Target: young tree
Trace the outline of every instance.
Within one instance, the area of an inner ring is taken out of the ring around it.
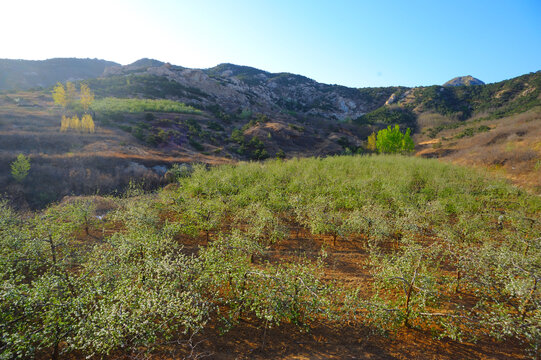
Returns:
[[[14,178],[17,182],[21,182],[25,179],[28,174],[28,172],[30,169],[30,159],[22,154],[18,154],[17,158],[11,165],[11,173]]]
[[[92,133],[96,132],[95,131],[95,125],[91,115],[87,114],[85,114],[82,116],[81,123],[82,131]]]
[[[71,118],[67,117],[64,114],[62,117],[61,123],[61,127],[60,131],[63,132],[67,131],[69,129],[70,123]]]
[[[94,100],[94,94],[86,84],[81,84],[80,87],[80,101],[83,108],[86,113]]]
[[[375,132],[371,132],[373,133],[368,137],[366,146],[367,150],[372,151],[376,151],[376,134]]]
[[[69,120],[69,128],[71,128],[75,130],[80,130],[81,128],[81,122],[78,117],[79,116],[75,115]]]
[[[414,150],[415,146],[415,145],[410,135],[411,134],[411,130],[409,127],[406,131],[402,140],[402,151],[405,152],[410,152]]]
[[[61,107],[65,108],[67,104],[66,93],[66,91],[62,83],[57,83],[54,88],[52,94],[54,102],[56,105],[60,105]]]

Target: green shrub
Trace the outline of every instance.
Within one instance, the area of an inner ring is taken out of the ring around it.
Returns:
[[[201,111],[183,103],[175,101],[162,99],[157,100],[149,99],[119,98],[108,97],[106,98],[95,100],[91,107],[93,111],[104,113],[120,113],[124,112],[131,113],[154,112],[166,112],[192,114],[201,114]],[[147,116],[153,120],[155,115],[149,113]]]
[[[16,182],[22,182],[27,176],[31,166],[29,157],[24,156],[23,154],[19,154],[14,162],[11,163],[11,173]]]
[[[404,134],[400,130],[399,125],[395,125],[392,129],[390,125],[385,129],[380,130],[377,135],[376,141],[376,145],[378,152],[383,153],[405,153],[413,151],[415,146],[413,141],[410,135],[411,130],[408,128]]]

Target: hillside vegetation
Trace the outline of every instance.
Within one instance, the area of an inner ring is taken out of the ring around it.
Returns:
[[[130,113],[153,112],[181,113],[190,114],[201,114],[201,111],[186,105],[183,103],[164,99],[160,100],[146,99],[137,99],[131,98],[125,99],[108,97],[97,100],[90,106],[93,111],[105,113]]]
[[[238,333],[236,329],[255,324],[249,336],[233,339],[249,356],[260,357],[296,357],[303,349],[293,345],[285,354],[266,332],[276,328],[309,332],[323,324],[330,329],[346,330],[353,325],[364,342],[401,329],[425,330],[446,341],[452,354],[457,342],[499,341],[498,356],[513,358],[541,355],[541,295],[538,283],[541,276],[541,198],[472,170],[431,160],[399,156],[351,156],[271,161],[214,167],[195,166],[192,172],[176,169],[177,183],[152,194],[134,188],[119,198],[75,198],[28,216],[16,215],[3,201],[0,206],[0,299],[1,353],[3,358],[53,357],[148,356],[199,357],[219,350],[214,345]],[[358,342],[345,350],[348,356],[367,355]],[[411,356],[430,359],[437,354],[428,348]],[[461,348],[463,358],[475,358],[467,346]],[[494,347],[484,350],[486,357],[496,358]]]

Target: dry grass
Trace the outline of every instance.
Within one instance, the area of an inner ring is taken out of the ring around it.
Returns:
[[[62,197],[74,194],[114,193],[123,189],[133,180],[144,183],[147,188],[159,186],[166,183],[162,175],[153,170],[154,166],[170,167],[173,163],[202,162],[217,164],[232,161],[225,158],[195,153],[191,150],[186,148],[162,150],[145,146],[129,134],[119,129],[97,126],[95,134],[81,134],[74,132],[60,133],[60,111],[54,108],[50,95],[33,92],[21,92],[19,93],[0,96],[0,191],[6,194],[19,209],[35,208],[43,206],[52,201],[59,201]],[[10,164],[20,152],[31,157],[31,169],[27,178],[20,184],[16,184],[10,175]]]
[[[423,112],[418,115],[417,124],[419,129],[423,130],[423,129],[449,124],[456,122],[456,120],[450,117],[435,113]]]
[[[457,139],[456,135],[465,129],[463,128],[441,131],[439,139],[432,143],[421,137],[416,138],[419,143],[417,155],[427,157],[437,157],[460,164],[487,168],[506,177],[516,184],[532,190],[541,195],[541,109],[537,108],[527,112],[499,119],[475,123],[472,127],[484,125],[491,127],[490,131],[477,134],[471,137]],[[442,144],[435,149],[433,143]]]

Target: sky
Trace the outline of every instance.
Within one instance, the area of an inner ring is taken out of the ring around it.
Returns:
[[[0,9],[0,58],[39,60],[56,57],[99,58],[126,64],[145,57],[187,67],[206,68],[225,62],[254,67],[272,72],[289,72],[306,76],[320,82],[354,87],[401,86],[420,86],[440,84],[456,76],[471,75],[489,83],[541,70],[541,0],[451,0],[447,1],[363,0],[150,0],[1,0]]]

